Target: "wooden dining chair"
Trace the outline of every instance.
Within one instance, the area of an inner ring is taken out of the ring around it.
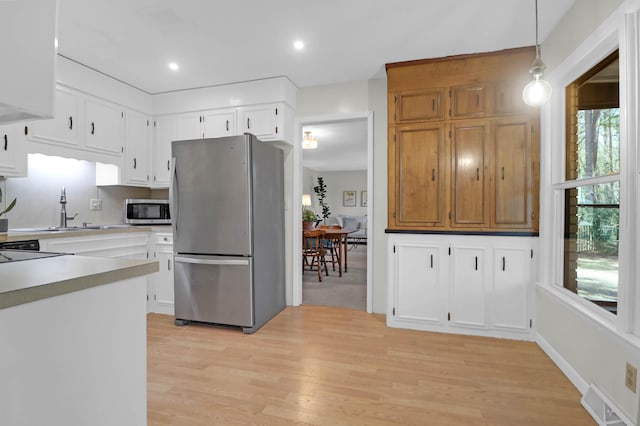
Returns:
[[[323,265],[326,274],[328,277],[328,270],[325,257],[325,238],[324,240],[325,231],[320,229],[315,229],[310,231],[303,231],[303,246],[302,250],[303,260],[303,274],[305,270],[312,271],[317,271],[318,275],[318,280],[322,282],[322,276],[321,271]]]
[[[325,253],[330,253],[331,255],[332,270],[335,271],[335,266],[339,259],[338,246],[338,242],[336,238],[329,238],[325,235],[324,245]],[[321,225],[317,228],[322,230],[331,229],[341,229],[340,225]]]

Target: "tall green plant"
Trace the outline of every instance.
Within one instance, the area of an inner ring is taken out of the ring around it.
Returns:
[[[1,211],[0,212],[0,216],[1,216],[13,209],[16,203],[17,199],[18,198],[14,198],[13,200],[5,210]],[[2,201],[2,191],[0,188],[0,204]]]
[[[329,206],[325,203],[326,193],[326,186],[324,182],[323,177],[319,176],[317,179],[317,185],[313,189],[318,198],[320,205],[322,209],[322,213],[320,215],[324,223],[329,218],[330,214],[330,210]]]

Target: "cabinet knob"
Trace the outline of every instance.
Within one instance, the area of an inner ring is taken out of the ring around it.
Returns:
[[[133,168],[136,169],[137,167],[137,162],[135,156],[133,159]]]
[[[7,134],[4,134],[4,150],[7,151],[8,149],[8,138]]]
[[[503,166],[501,169],[501,179],[504,180],[505,180],[505,169]]]
[[[226,120],[226,130],[228,133],[229,129],[229,120]]]
[[[480,179],[479,172],[479,168],[477,168],[476,173],[476,180],[479,181]]]
[[[68,119],[69,125],[69,129],[72,130],[73,128],[73,117],[71,116],[70,115]]]
[[[167,160],[167,170],[170,171],[170,160]]]
[[[93,121],[91,124],[91,133],[92,135],[95,134],[95,124]]]
[[[250,119],[248,116],[247,121],[247,129],[250,129]]]

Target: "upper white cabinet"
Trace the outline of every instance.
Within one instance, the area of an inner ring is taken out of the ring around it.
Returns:
[[[273,140],[282,139],[281,134],[283,127],[283,107],[279,104],[266,105],[253,107],[245,107],[239,108],[239,133],[251,133],[262,140]]]
[[[85,121],[84,126],[85,130],[84,134],[85,146],[87,149],[119,155],[123,152],[123,144],[124,114],[123,109],[114,104],[102,101],[96,98],[87,98],[85,101]]]
[[[389,238],[389,303],[387,323],[390,327],[525,339],[532,339],[533,312],[532,305],[533,292],[534,250],[538,239],[531,237],[474,236],[451,235],[391,234]]]
[[[27,155],[25,147],[25,124],[7,124],[0,126],[0,176],[11,177],[23,177],[27,175]]]
[[[212,138],[236,135],[236,118],[237,114],[235,110],[219,110],[207,111],[202,114],[202,133],[205,138]]]
[[[202,116],[198,113],[193,113],[191,114],[181,114],[176,117],[176,126],[174,140],[182,140],[199,139],[203,137],[201,128]]]
[[[2,78],[0,78],[0,121],[5,123],[53,116],[56,53],[54,43],[56,35],[57,7],[57,0],[23,0],[19,1],[0,1],[0,56],[2,60]]]
[[[80,97],[75,93],[63,87],[58,87],[55,96],[55,101],[54,118],[45,120],[33,121],[30,125],[28,140],[38,142],[76,148],[80,147],[81,143],[81,135],[80,130],[82,127],[81,115],[82,103]]]
[[[168,187],[170,180],[171,150],[171,143],[176,133],[177,120],[172,117],[157,118],[154,122],[154,137],[152,169],[152,185],[156,187]]]
[[[150,183],[151,158],[150,153],[152,130],[150,117],[133,111],[127,111],[125,123],[125,151],[124,162],[125,184],[131,185],[146,186]]]

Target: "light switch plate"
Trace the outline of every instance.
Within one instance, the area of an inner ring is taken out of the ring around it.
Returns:
[[[90,210],[93,211],[98,211],[102,210],[102,199],[90,199]]]

